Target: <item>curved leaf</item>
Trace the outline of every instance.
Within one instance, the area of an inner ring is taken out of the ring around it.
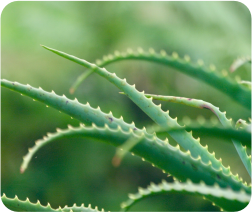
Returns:
[[[226,112],[221,112],[218,107],[215,106],[208,102],[201,100],[189,98],[172,96],[166,96],[149,94],[145,94],[146,97],[151,98],[155,100],[158,100],[170,102],[184,104],[188,106],[190,106],[203,109],[208,109],[212,111],[218,118],[223,126],[229,128],[233,127],[232,126],[232,119],[227,119],[226,114]],[[241,142],[245,142],[246,141],[246,145],[250,146],[251,148],[251,134],[249,135],[248,136],[246,132],[244,132],[244,136],[247,135],[247,140],[246,140],[242,141],[241,136],[242,136],[240,132],[240,138],[238,138],[239,141],[232,139],[232,141],[249,175],[251,176],[251,157],[248,157],[245,147],[242,146]]]
[[[106,123],[110,128],[115,129],[119,126],[124,130],[127,131],[131,129],[136,133],[134,134],[140,135],[144,133],[146,137],[151,138],[154,136],[146,132],[146,128],[141,129],[137,129],[133,121],[131,124],[124,122],[123,117],[115,118],[111,111],[107,114],[102,112],[99,107],[95,109],[90,106],[89,103],[83,104],[79,103],[77,99],[72,100],[68,99],[65,95],[62,96],[56,95],[54,91],[50,92],[50,93],[45,91],[41,88],[35,88],[29,85],[24,85],[17,82],[12,82],[7,80],[1,79],[1,86],[17,92],[21,93],[21,95],[25,95],[30,97],[37,101],[39,101],[47,105],[65,113],[89,126],[94,123],[98,126],[104,126]],[[157,141],[161,144],[164,142],[157,138]],[[23,172],[25,169],[20,171]]]
[[[202,182],[199,184],[194,184],[189,180],[185,183],[179,183],[177,180],[173,183],[168,183],[163,180],[161,184],[157,185],[153,183],[145,189],[139,188],[139,192],[136,194],[129,194],[129,200],[121,204],[121,207],[126,211],[136,203],[147,197],[160,194],[167,194],[174,193],[194,195],[199,196],[203,196],[203,198],[210,200],[214,205],[218,206],[222,209],[229,211],[239,211],[246,207],[250,200],[251,196],[247,194],[242,190],[238,192],[235,192],[229,188],[224,189],[219,187],[216,183],[214,186],[207,186]]]
[[[153,62],[165,65],[174,68],[179,71],[198,79],[212,86],[226,94],[230,97],[235,101],[244,106],[248,109],[251,110],[251,99],[250,90],[248,89],[229,77],[226,76],[227,72],[223,71],[224,75],[216,71],[214,67],[210,66],[209,68],[203,66],[203,62],[199,61],[197,65],[190,62],[190,58],[187,56],[183,59],[178,58],[178,56],[175,52],[172,56],[168,56],[163,50],[159,55],[152,48],[149,53],[144,51],[140,49],[138,52],[131,51],[123,53],[117,52],[113,55],[109,55],[108,57],[104,57],[102,61],[98,60],[96,64],[100,67],[103,67],[109,64],[122,60],[141,60]],[[72,91],[77,88],[81,81],[83,77],[86,73],[84,72],[77,80],[72,87]],[[44,48],[49,49],[48,47],[43,46]],[[91,74],[89,70],[88,75]]]
[[[135,85],[129,85],[126,81],[126,79],[121,79],[117,77],[115,73],[112,74],[105,69],[106,68],[101,68],[95,65],[84,60],[57,50],[48,47],[42,46],[56,54],[86,67],[93,70],[100,75],[112,83],[125,93],[128,97],[144,111],[151,119],[157,123],[162,127],[167,128],[175,126],[179,127],[180,126],[177,122],[177,118],[173,119],[169,116],[169,111],[165,112],[161,109],[161,104],[157,106],[152,101],[152,99],[145,98],[144,91],[140,92],[135,89]],[[222,169],[224,173],[229,174],[230,170],[223,166],[223,164],[207,151],[204,147],[200,145],[199,141],[193,138],[191,134],[184,130],[179,132],[170,132],[171,137],[173,137],[185,150],[189,150],[194,158],[201,157],[203,162],[207,164],[210,161],[215,169]]]
[[[250,188],[243,184],[241,180],[238,179],[238,176],[226,175],[221,169],[217,170],[212,167],[211,163],[206,164],[199,158],[196,159],[192,158],[190,152],[184,152],[180,151],[179,146],[174,147],[164,141],[162,143],[158,142],[156,135],[149,139],[143,132],[140,136],[135,134],[131,128],[129,131],[123,131],[119,125],[117,129],[111,129],[106,125],[102,128],[96,126],[88,127],[81,125],[80,127],[74,128],[70,126],[67,130],[63,130],[57,129],[57,133],[49,133],[41,139],[35,142],[35,146],[29,149],[28,153],[24,158],[22,165],[22,167],[26,167],[35,153],[44,145],[59,139],[75,137],[90,138],[105,142],[115,146],[120,146],[130,138],[141,138],[141,142],[134,146],[131,151],[145,160],[148,161],[165,172],[169,173],[178,179],[184,181],[189,178],[194,182],[199,182],[203,179],[207,184],[212,185],[216,182],[222,187],[230,186],[235,190],[240,190],[242,187],[247,193],[251,193]]]
[[[38,200],[37,203],[31,203],[29,199],[27,198],[25,201],[19,200],[17,196],[14,197],[16,198],[8,198],[4,193],[3,196],[1,198],[2,201],[7,208],[14,211],[38,211],[57,212],[55,211],[61,212],[105,212],[103,208],[101,211],[99,211],[97,207],[96,206],[93,210],[90,204],[89,205],[88,207],[85,207],[83,203],[81,206],[76,206],[76,204],[75,204],[71,207],[65,206],[64,208],[58,207],[60,208],[54,209],[52,208],[48,202],[48,205],[47,206],[43,206]]]
[[[25,201],[19,200],[17,196],[14,197],[16,198],[8,198],[4,193],[3,195],[1,198],[1,199],[5,206],[11,210],[16,211],[49,211],[47,212],[54,211],[62,211],[59,209],[55,209],[51,208],[50,204],[48,202],[48,205],[46,206],[41,205],[39,201],[36,202],[38,203],[31,203],[29,199],[27,198]]]

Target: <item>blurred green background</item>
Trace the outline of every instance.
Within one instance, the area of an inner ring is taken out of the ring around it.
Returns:
[[[223,68],[228,70],[234,59],[240,56],[250,56],[251,36],[251,14],[246,6],[238,2],[13,2],[5,7],[1,16],[1,77],[10,80],[42,88],[48,91],[54,90],[59,95],[63,94],[72,99],[76,97],[83,103],[89,102],[92,107],[100,106],[102,111],[107,113],[111,110],[116,118],[122,115],[126,122],[135,122],[137,127],[147,126],[153,123],[141,110],[125,96],[118,94],[119,90],[104,79],[94,74],[89,77],[73,95],[69,94],[69,88],[84,68],[49,52],[39,46],[42,44],[77,56],[92,62],[116,50],[124,51],[129,47],[135,50],[141,46],[145,51],[151,47],[158,51],[164,48],[169,54],[175,51],[182,57],[187,53],[194,62],[201,58],[207,66],[213,63],[220,72]],[[85,203],[86,207],[90,203],[106,210],[117,211],[121,202],[127,199],[127,194],[136,192],[138,186],[145,187],[151,182],[160,183],[162,178],[171,181],[172,179],[136,156],[127,155],[119,168],[112,167],[111,160],[115,153],[115,148],[106,144],[90,140],[74,139],[60,140],[43,147],[37,154],[24,174],[19,174],[19,167],[28,147],[34,146],[34,141],[40,138],[48,132],[55,132],[55,127],[66,128],[67,124],[78,125],[77,121],[51,108],[3,88],[1,92],[1,192],[10,197],[17,195],[22,199],[28,197],[33,202],[40,200],[43,205],[50,201],[52,207]],[[227,111],[227,117],[236,120],[240,118],[248,120],[250,112],[233,101],[228,97],[211,87],[192,78],[167,67],[142,61],[123,61],[107,66],[108,71],[117,73],[119,77],[126,77],[130,84],[135,84],[138,90],[157,94],[182,96],[201,99],[220,107],[220,111]],[[135,205],[133,211],[182,211],[191,210],[212,211],[218,209],[201,198],[179,195],[165,195],[150,198]],[[221,157],[225,166],[230,165],[233,173],[239,173],[246,182],[250,180],[232,144],[212,137],[201,136],[201,144],[208,144],[210,152],[215,151],[217,159]],[[178,116],[179,123],[185,115],[195,119],[199,114],[208,119],[212,116],[211,112],[171,103],[162,103],[162,109],[169,110],[172,117]],[[244,80],[251,80],[250,66],[246,65],[230,75],[234,78],[237,74]]]

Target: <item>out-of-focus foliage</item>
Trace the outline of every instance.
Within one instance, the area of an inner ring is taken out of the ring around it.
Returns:
[[[43,44],[75,55],[91,62],[117,50],[123,51],[130,47],[135,49],[139,46],[146,50],[151,47],[158,51],[163,49],[170,53],[176,51],[180,55],[188,54],[194,61],[202,59],[206,65],[214,64],[218,70],[228,69],[236,57],[250,55],[251,38],[251,16],[247,7],[238,2],[13,2],[6,6],[1,15],[1,78],[30,84],[35,87],[41,86],[46,90],[52,89],[59,94],[64,94],[70,98],[78,97],[79,102],[89,102],[92,107],[100,106],[104,112],[112,111],[116,117],[124,116],[126,123],[137,119],[136,126],[152,124],[151,120],[126,97],[117,93],[119,90],[95,74],[89,77],[73,96],[68,91],[75,78],[84,71],[82,67],[49,53],[38,45]],[[78,125],[78,122],[41,104],[2,89],[1,116],[2,178],[1,191],[10,197],[17,195],[22,199],[29,197],[34,203],[38,198],[43,205],[49,201],[54,208],[59,206],[86,203],[98,205],[110,210],[118,210],[120,202],[125,201],[127,193],[135,193],[138,186],[146,187],[151,181],[158,183],[163,179],[172,180],[159,170],[135,157],[128,155],[119,168],[114,168],[111,163],[115,149],[102,143],[93,142],[88,140],[74,139],[53,143],[39,151],[29,168],[22,176],[19,172],[19,167],[28,147],[33,146],[35,140],[39,139],[48,131],[54,132],[56,127],[65,128],[67,124]],[[246,119],[251,113],[211,87],[166,67],[141,61],[125,61],[107,66],[108,71],[115,72],[121,77],[126,77],[130,84],[136,84],[137,90],[144,90],[148,93],[183,96],[205,100],[227,111],[228,118],[232,117],[235,121],[240,118]],[[170,195],[153,197],[152,201],[144,201],[135,206],[133,210],[216,210],[207,201],[190,197]],[[201,144],[208,144],[210,152],[215,150],[217,158],[221,156],[225,166],[230,165],[233,173],[239,172],[245,180],[250,180],[248,175],[232,145],[212,138],[202,137]],[[195,119],[199,114],[209,119],[213,113],[167,102],[163,107],[170,110],[171,117],[178,116],[179,123],[185,115]],[[250,68],[248,64],[229,74],[233,77],[237,75],[243,80],[251,80]]]

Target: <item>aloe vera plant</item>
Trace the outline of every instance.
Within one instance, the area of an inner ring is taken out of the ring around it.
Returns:
[[[244,182],[242,178],[232,173],[229,166],[225,167],[220,159],[216,159],[215,154],[208,151],[208,146],[202,146],[199,139],[194,138],[191,130],[224,138],[233,143],[240,158],[249,175],[251,176],[251,156],[247,152],[247,147],[251,150],[251,124],[239,119],[235,127],[232,119],[227,119],[226,112],[221,112],[219,108],[206,101],[182,97],[153,95],[138,91],[135,86],[127,83],[126,79],[119,78],[115,73],[111,73],[103,67],[107,64],[121,60],[133,59],[150,61],[172,67],[182,72],[205,82],[232,98],[249,110],[251,106],[251,88],[230,78],[226,77],[226,72],[219,73],[215,67],[205,68],[201,62],[193,64],[188,56],[181,60],[176,53],[169,57],[163,50],[159,55],[152,48],[148,53],[140,49],[136,52],[129,50],[125,53],[115,52],[115,55],[110,55],[95,64],[90,63],[84,60],[48,47],[42,46],[48,50],[89,69],[80,76],[69,92],[73,93],[80,83],[92,73],[96,73],[106,79],[117,87],[152,119],[157,125],[151,128],[152,134],[144,128],[140,129],[135,126],[134,121],[130,124],[125,122],[122,117],[118,118],[114,117],[112,113],[104,113],[99,108],[92,108],[89,103],[81,104],[77,99],[71,100],[64,95],[60,96],[53,92],[47,92],[42,89],[2,79],[1,86],[20,93],[70,116],[81,122],[79,127],[68,126],[68,130],[57,128],[55,133],[49,133],[41,139],[36,141],[34,146],[28,149],[28,153],[24,156],[20,169],[21,174],[25,171],[35,153],[43,146],[64,138],[89,138],[101,141],[123,149],[124,152],[129,151],[162,170],[165,173],[169,173],[174,179],[173,184],[165,181],[158,185],[152,183],[147,189],[139,188],[138,194],[129,194],[129,200],[121,204],[122,210],[127,210],[135,203],[149,196],[168,193],[175,193],[200,196],[210,201],[222,210],[236,211],[245,208],[250,201],[251,191],[251,184]],[[171,118],[168,111],[163,111],[160,106],[153,103],[154,99],[178,103],[212,111],[219,121],[212,122],[202,119],[197,122],[185,121],[185,126],[181,126],[177,121],[177,118]],[[42,206],[39,201],[33,204],[29,200],[21,201],[16,196],[13,200],[3,195],[2,200],[7,207],[14,210],[27,211],[99,211],[98,208],[93,209],[84,205],[52,209],[50,205]],[[177,142],[177,146],[172,146],[167,139],[163,140],[158,136],[167,133]],[[114,159],[114,164],[118,166],[123,154],[118,153]],[[232,65],[232,71],[243,64]]]

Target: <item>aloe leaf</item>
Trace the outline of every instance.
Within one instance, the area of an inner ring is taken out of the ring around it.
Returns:
[[[202,125],[197,123],[192,123],[182,128],[179,128],[175,127],[167,129],[158,128],[154,131],[158,134],[156,135],[164,134],[168,131],[180,131],[183,129],[188,130],[186,131],[192,130],[193,132],[204,133],[204,135],[212,136],[226,139],[230,139],[233,138],[239,141],[241,141],[242,144],[247,146],[247,147],[251,148],[251,133],[247,131],[243,130],[240,130],[240,131],[230,127],[215,126],[211,126],[210,123],[206,122],[206,123]]]
[[[205,163],[199,157],[196,159],[192,158],[190,152],[184,153],[179,150],[179,146],[173,147],[167,144],[153,135],[147,133],[145,129],[141,130],[136,128],[134,124],[128,124],[124,122],[122,118],[118,119],[113,117],[111,113],[107,114],[101,112],[99,108],[95,109],[91,108],[89,104],[83,105],[76,100],[72,100],[68,99],[64,96],[59,96],[52,92],[50,93],[40,89],[35,88],[29,85],[23,85],[16,82],[12,82],[5,80],[1,80],[1,85],[12,90],[19,92],[24,95],[26,95],[36,100],[44,103],[76,118],[82,122],[89,124],[92,122],[99,126],[103,126],[107,123],[110,128],[115,129],[119,126],[126,131],[133,131],[138,136],[144,134],[146,138],[155,140],[155,142],[148,143],[136,153],[148,161],[152,163],[181,180],[185,180],[190,177],[194,182],[198,182],[203,179],[209,184],[212,184],[217,181],[221,186],[227,186],[229,180],[229,184],[234,184],[233,189],[238,189],[241,187],[245,187],[249,193],[250,189],[246,186],[242,184],[242,180],[237,177],[239,176],[233,176],[230,170],[230,167],[225,168],[226,172],[224,173],[222,169],[216,169],[212,167],[211,162]],[[174,150],[170,152],[172,156],[164,155],[168,148]],[[21,166],[21,172],[25,172],[26,166]],[[189,164],[188,168],[183,169],[185,164]],[[182,158],[186,158],[189,162],[182,160]],[[168,145],[166,149],[161,145]],[[173,158],[177,158],[178,159],[174,162]],[[215,157],[214,153],[210,156]],[[124,141],[130,138],[128,137]],[[178,156],[176,156],[178,151]]]
[[[48,202],[47,206],[40,205],[42,204],[38,201],[36,202],[38,203],[31,203],[29,199],[27,198],[25,201],[19,200],[17,196],[14,197],[16,198],[8,198],[4,193],[3,196],[1,198],[2,201],[7,208],[14,211],[40,211],[55,212],[57,211],[62,212],[104,212],[104,208],[100,211],[99,211],[97,207],[94,208],[96,209],[92,209],[90,204],[88,207],[83,206],[85,205],[83,204],[80,206],[76,206],[76,204],[75,204],[71,207],[66,206],[63,208],[59,207],[58,209],[53,209]]]
[[[24,85],[17,82],[12,82],[1,78],[1,86],[20,93],[24,96],[28,96],[36,101],[39,101],[47,105],[47,107],[51,107],[60,111],[86,124],[86,125],[90,125],[94,123],[98,126],[104,126],[105,123],[109,125],[112,128],[116,128],[119,124],[123,129],[127,130],[131,128],[137,131],[141,130],[136,128],[134,122],[130,124],[124,122],[123,117],[115,118],[111,111],[107,114],[102,112],[98,106],[96,109],[91,107],[88,102],[85,104],[81,104],[76,98],[73,100],[69,99],[64,95],[60,96],[56,95],[54,91],[50,92],[46,92],[41,88],[35,88],[29,85]]]
[[[167,101],[168,102],[178,103],[202,109],[206,109],[210,110],[217,116],[221,123],[224,127],[231,128],[232,126],[232,119],[227,119],[226,114],[226,112],[221,112],[218,107],[215,106],[208,102],[201,100],[189,98],[172,96],[166,96],[149,94],[145,94],[146,97],[151,98],[155,100]],[[250,176],[251,176],[251,157],[248,156],[246,151],[246,147],[243,147],[241,143],[241,139],[238,139],[239,141],[232,139],[232,141],[238,153],[238,154],[242,161],[246,169]],[[247,138],[250,140],[247,140],[246,144],[251,147],[251,135]],[[244,135],[246,134],[244,131]]]
[[[242,183],[242,180],[232,174],[226,175],[221,169],[217,170],[210,163],[206,164],[199,158],[196,159],[192,158],[190,152],[181,152],[179,146],[173,147],[166,141],[158,141],[157,137],[153,135],[152,138],[148,137],[142,132],[142,134],[138,135],[131,129],[124,131],[119,125],[117,129],[112,129],[105,125],[105,127],[98,127],[93,124],[93,126],[89,127],[82,125],[77,128],[70,126],[65,130],[57,129],[57,133],[49,133],[41,139],[35,142],[35,146],[30,148],[21,165],[22,169],[26,167],[34,155],[40,148],[49,143],[64,138],[75,138],[73,137],[89,138],[104,142],[117,147],[125,143],[128,139],[133,138],[137,139],[141,137],[141,141],[131,149],[132,153],[151,163],[165,172],[169,173],[181,181],[185,181],[189,178],[194,182],[199,182],[203,179],[207,185],[212,185],[216,182],[222,187],[230,187],[235,190],[240,190],[242,187],[247,193],[251,192],[251,188]]]
[[[221,186],[225,187],[228,185],[235,190],[238,190],[243,187],[249,194],[251,192],[250,187],[242,183],[242,179],[237,176],[239,175],[234,176],[231,172],[229,167],[225,168],[225,173],[223,168],[217,169],[213,167],[211,162],[204,163],[199,156],[197,159],[193,159],[189,150],[185,153],[180,151],[179,145],[174,147],[166,143],[155,136],[147,133],[145,129],[141,130],[136,128],[134,124],[128,124],[124,122],[122,118],[118,119],[112,116],[112,114],[105,114],[99,109],[94,109],[89,106],[89,104],[85,105],[80,104],[79,102],[68,99],[64,96],[57,96],[54,92],[50,93],[41,89],[37,89],[28,85],[23,85],[16,82],[12,82],[5,80],[1,80],[1,85],[5,87],[42,102],[55,108],[80,120],[89,124],[93,121],[97,126],[104,126],[106,123],[112,129],[121,129],[124,131],[135,132],[130,134],[129,137],[125,138],[124,142],[134,135],[137,137],[144,135],[150,141],[146,143],[142,142],[135,147],[136,148],[140,145],[141,148],[135,150],[135,153],[161,169],[171,174],[184,182],[188,177],[194,182],[199,182],[203,179],[207,184],[211,185],[216,182]],[[119,135],[112,133],[117,142],[121,140],[118,137],[121,133]],[[23,165],[20,171],[23,173],[26,167]],[[97,130],[93,135],[97,136]],[[215,157],[214,151],[211,156]],[[108,141],[111,142],[111,137]],[[187,164],[190,166],[183,166]],[[83,114],[80,116],[77,114]],[[119,145],[122,145],[122,141]],[[207,152],[207,146],[205,148]]]
[[[93,70],[100,75],[115,85],[121,90],[136,104],[154,121],[164,128],[175,127],[173,126],[181,127],[177,122],[177,118],[173,119],[169,116],[169,111],[165,112],[161,109],[161,104],[157,106],[152,102],[152,98],[150,99],[145,97],[144,92],[140,92],[135,89],[135,85],[129,85],[126,81],[126,79],[123,80],[117,77],[115,73],[112,74],[105,69],[106,68],[101,68],[95,65],[84,60],[57,50],[48,47],[42,46],[56,54],[86,67]],[[170,134],[185,150],[189,150],[194,158],[200,157],[205,164],[209,163],[210,161],[215,169],[222,169],[224,173],[229,174],[230,170],[223,166],[222,162],[216,159],[214,155],[210,154],[204,147],[200,145],[199,140],[194,139],[191,134],[184,130],[178,132],[170,132]]]
[[[118,61],[125,60],[141,60],[153,62],[165,65],[174,68],[179,71],[198,79],[204,82],[221,91],[230,97],[235,101],[242,105],[251,111],[251,97],[250,93],[251,91],[234,80],[227,76],[227,71],[224,70],[222,73],[217,72],[214,66],[210,66],[209,68],[203,66],[203,63],[200,59],[197,65],[190,62],[190,58],[186,55],[184,59],[180,59],[176,53],[173,53],[172,56],[169,56],[163,51],[159,54],[152,49],[150,49],[150,52],[145,52],[140,49],[136,52],[130,51],[123,53],[117,52],[113,55],[108,56],[103,58],[103,60],[99,60],[95,63],[100,67],[103,67],[107,65]],[[76,89],[80,83],[80,79],[87,73],[83,73],[77,80],[74,84],[72,88]],[[48,47],[42,46],[45,48],[49,49]]]
[[[102,112],[99,107],[95,109],[90,106],[89,103],[83,104],[79,103],[77,99],[72,100],[68,99],[65,95],[60,96],[56,95],[54,91],[50,92],[46,92],[41,88],[35,88],[29,85],[24,85],[17,82],[12,82],[1,78],[1,86],[17,92],[21,93],[21,95],[27,96],[31,98],[36,101],[39,101],[53,108],[63,112],[80,121],[90,126],[93,122],[98,126],[104,126],[106,123],[110,128],[115,129],[119,126],[123,129],[127,131],[131,129],[136,133],[134,134],[141,135],[143,132],[147,137],[151,138],[154,136],[148,133],[147,133],[145,128],[141,129],[138,129],[133,122],[130,124],[124,122],[123,117],[117,118],[113,116],[112,111],[107,114]],[[162,141],[157,138],[158,142],[162,143]],[[25,172],[25,169],[22,169],[21,172]]]
[[[4,193],[3,195],[1,198],[1,199],[5,206],[11,210],[16,211],[52,211],[62,211],[59,209],[55,209],[51,208],[49,202],[47,206],[42,206],[38,200],[37,203],[31,203],[29,199],[27,198],[25,201],[19,200],[17,196],[14,197],[16,198],[8,198]]]
[[[239,58],[234,61],[230,67],[230,71],[233,72],[235,71],[240,67],[247,63],[250,63],[251,65],[251,58],[249,57],[242,57],[244,58]]]
[[[148,197],[155,195],[176,193],[181,194],[185,194],[199,196],[203,196],[203,198],[211,201],[214,205],[219,206],[222,210],[229,211],[239,211],[246,207],[250,200],[251,196],[247,194],[243,191],[235,192],[229,188],[224,189],[219,187],[216,183],[214,186],[207,186],[202,182],[199,184],[194,184],[189,180],[185,183],[179,183],[177,180],[173,183],[169,183],[163,180],[161,184],[155,185],[157,184],[152,183],[145,189],[139,188],[138,193],[134,194],[129,194],[129,199],[121,204],[121,207],[126,211],[136,203]]]

